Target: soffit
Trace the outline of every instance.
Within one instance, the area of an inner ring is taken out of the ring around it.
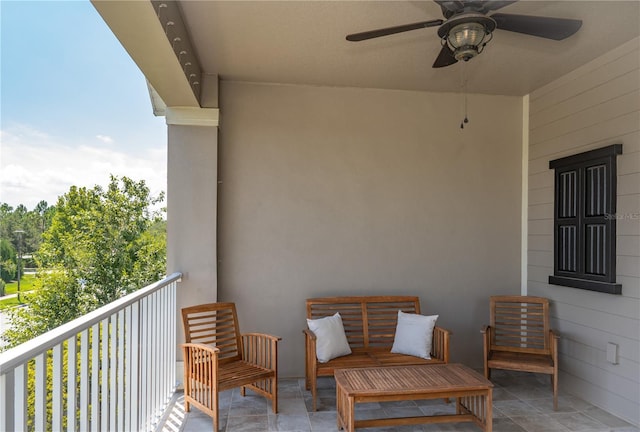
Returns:
[[[502,13],[522,14],[581,19],[584,24],[577,34],[566,40],[558,42],[504,31],[496,31],[493,39],[482,54],[466,63],[435,70],[431,66],[440,49],[436,28],[429,28],[357,43],[348,42],[343,38],[350,33],[443,17],[439,6],[432,1],[180,1],[181,10],[204,73],[219,75],[222,80],[414,90],[442,92],[459,92],[462,73],[468,75],[468,91],[478,93],[521,96],[527,94],[618,46],[640,35],[640,1],[521,1],[501,9]]]
[[[149,83],[167,106],[199,107],[199,102],[186,77],[183,67],[177,59],[175,51],[169,42],[151,2],[147,1],[129,1],[91,0],[94,6],[128,53],[141,70]],[[152,101],[154,96],[152,92]]]

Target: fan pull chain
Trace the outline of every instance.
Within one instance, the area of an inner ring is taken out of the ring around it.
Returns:
[[[467,95],[465,91],[464,98],[464,118],[462,122],[461,123],[461,129],[464,129],[464,124],[466,124],[469,122],[467,114]]]
[[[461,90],[463,98],[464,117],[460,125],[460,129],[464,129],[464,125],[469,122],[467,112],[468,114],[468,100],[467,89],[466,68],[465,63],[461,63]]]

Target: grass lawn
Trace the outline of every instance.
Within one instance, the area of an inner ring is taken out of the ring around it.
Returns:
[[[34,289],[35,275],[30,274],[21,276],[20,290],[21,294]],[[13,297],[8,299],[0,300],[0,310],[3,309],[19,305],[17,297]],[[13,294],[17,293],[17,281],[13,281],[5,285],[5,295]]]
[[[19,303],[17,297],[13,297],[8,299],[0,300],[0,310],[6,309],[9,308],[20,305],[20,301]]]
[[[35,275],[31,274],[21,275],[20,288],[21,292],[25,291],[24,292],[32,290],[35,280]],[[5,295],[17,293],[17,281],[13,281],[5,285]]]

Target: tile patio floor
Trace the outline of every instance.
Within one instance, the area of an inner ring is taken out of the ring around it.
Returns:
[[[493,394],[493,432],[640,432],[638,428],[576,397],[560,393],[558,411],[553,411],[549,376],[516,372],[492,371],[492,381],[495,386]],[[279,384],[279,413],[274,415],[265,399],[249,391],[244,399],[237,389],[221,393],[220,414],[220,432],[256,432],[277,431],[300,432],[336,432],[335,384],[332,378],[322,378],[319,382],[318,412],[310,412],[311,396],[304,388],[304,379],[282,379]],[[441,400],[421,400],[416,401],[377,403],[356,405],[356,418],[394,417],[454,413],[455,403],[446,404]],[[177,393],[170,415],[161,430],[165,432],[200,432],[213,430],[211,418],[194,408],[185,414],[181,394]],[[375,432],[397,432],[481,431],[478,427],[470,422],[449,424],[437,424],[384,428],[368,428],[359,430]]]

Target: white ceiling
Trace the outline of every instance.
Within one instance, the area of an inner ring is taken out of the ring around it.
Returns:
[[[430,67],[441,48],[436,27],[418,30],[357,43],[345,41],[346,34],[419,21],[442,18],[441,8],[431,0],[413,1],[181,1],[180,6],[204,73],[217,74],[224,80],[435,91],[459,91],[462,73],[468,76],[468,91],[474,93],[524,95],[601,55],[615,47],[640,35],[640,1],[585,1],[581,0],[547,1],[524,0],[501,9],[500,13],[507,13],[582,19],[584,24],[577,34],[561,42],[499,30],[482,54],[468,62],[439,69]]]

